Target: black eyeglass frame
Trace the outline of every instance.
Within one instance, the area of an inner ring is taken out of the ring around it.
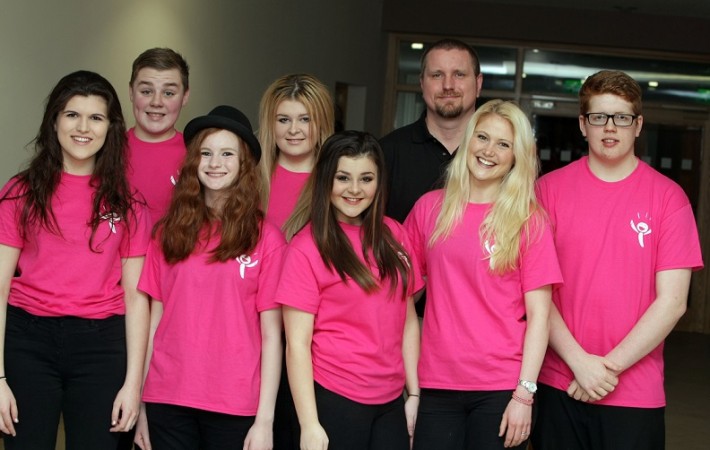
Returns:
[[[606,126],[610,118],[615,126],[625,128],[629,127],[633,125],[635,120],[640,116],[638,115],[622,113],[613,114],[599,113],[587,113],[582,115],[586,118],[588,124],[592,126]],[[607,117],[603,124],[595,124],[591,123],[590,118],[591,115],[602,116]],[[616,120],[619,116],[626,116],[632,118],[631,122],[627,125],[623,125],[617,124]]]

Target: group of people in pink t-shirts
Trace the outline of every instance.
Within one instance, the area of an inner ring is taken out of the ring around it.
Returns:
[[[127,131],[116,92],[104,77],[82,70],[63,77],[50,93],[30,163],[0,190],[0,425],[6,449],[54,449],[58,425],[63,417],[67,449],[169,449],[438,450],[522,448],[559,449],[663,448],[663,340],[684,311],[691,271],[703,267],[692,209],[681,189],[634,156],[634,142],[642,127],[640,87],[624,73],[604,70],[587,78],[580,92],[580,129],[589,142],[589,155],[540,179],[534,134],[526,115],[513,101],[491,100],[476,109],[447,168],[443,188],[423,194],[402,224],[385,216],[388,182],[384,150],[370,133],[334,130],[334,103],[326,86],[310,74],[289,74],[274,81],[262,96],[257,133],[241,110],[223,104],[191,120],[181,133],[174,126],[189,97],[189,67],[182,56],[169,48],[145,50],[134,62],[128,88],[136,125]],[[467,50],[449,42],[442,52],[464,51],[432,74],[427,86],[466,78]],[[426,285],[427,299],[423,322],[417,317],[414,304]],[[454,87],[439,102],[461,102]]]

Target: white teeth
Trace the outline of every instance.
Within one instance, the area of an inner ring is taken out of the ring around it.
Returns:
[[[478,161],[482,164],[483,164],[487,166],[493,166],[496,165],[492,162],[486,160],[479,157],[478,156]]]
[[[90,141],[90,139],[85,137],[74,137],[73,139],[79,142],[86,143]]]

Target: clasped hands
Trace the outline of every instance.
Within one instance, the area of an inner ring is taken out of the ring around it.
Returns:
[[[617,364],[605,357],[595,355],[587,354],[578,361],[572,369],[575,378],[570,384],[567,390],[567,394],[576,400],[584,402],[592,402],[599,401],[613,391],[618,384],[622,368]]]

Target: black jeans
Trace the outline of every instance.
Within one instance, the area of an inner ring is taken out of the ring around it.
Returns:
[[[121,434],[109,432],[113,402],[125,379],[126,363],[125,316],[114,316],[100,320],[71,317],[41,317],[32,315],[21,309],[8,305],[5,338],[5,364],[7,381],[17,401],[19,422],[15,425],[17,437],[5,436],[5,449],[54,450],[60,414],[64,419],[67,450],[116,449]]]
[[[500,423],[504,412],[511,399],[512,391],[462,391],[431,389],[422,389],[414,440],[414,450],[485,450],[504,449],[504,437],[498,437]],[[527,445],[527,440],[519,446],[512,448],[525,449]],[[533,410],[533,423],[535,419],[535,410]]]
[[[246,436],[255,420],[255,416],[241,416],[231,415],[182,406],[156,403],[146,403],[146,409],[151,443],[153,450],[242,450]]]
[[[404,409],[404,401],[401,396],[390,402],[379,405],[372,405],[359,403],[328,390],[316,383],[315,392],[319,420],[329,438],[328,450],[409,450],[409,440]]]

